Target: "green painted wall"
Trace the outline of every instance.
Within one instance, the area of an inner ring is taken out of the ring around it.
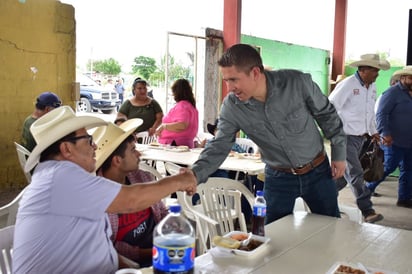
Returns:
[[[259,48],[265,66],[269,66],[273,69],[297,69],[311,74],[313,79],[319,86],[324,94],[329,94],[329,70],[330,52],[326,50],[303,46],[272,40],[246,35],[241,35],[241,42],[255,46]]]

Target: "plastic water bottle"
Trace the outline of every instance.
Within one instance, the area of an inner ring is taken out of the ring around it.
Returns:
[[[169,213],[155,228],[153,234],[153,265],[154,273],[164,273],[168,274],[175,273],[183,274],[190,273],[194,273],[195,245],[195,234],[194,229],[190,222],[185,217],[181,215],[181,207],[178,203],[170,206]]]
[[[266,214],[266,201],[264,197],[263,198],[264,192],[262,191],[257,191],[256,196],[253,207],[252,228],[252,234],[263,236],[265,235],[264,225],[264,221]]]

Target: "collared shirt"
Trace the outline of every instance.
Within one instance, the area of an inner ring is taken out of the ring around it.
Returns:
[[[391,135],[393,140],[393,144],[400,147],[407,148],[412,148],[412,98],[407,88],[399,82],[397,84],[389,88],[382,95],[378,107],[376,116],[378,132],[382,135],[385,136]]]
[[[343,127],[346,134],[351,135],[360,136],[366,134],[372,135],[377,133],[375,119],[375,113],[374,109],[376,98],[376,84],[374,83],[370,84],[368,88],[364,85],[357,72],[353,75],[346,78],[339,83],[338,84],[329,97],[329,99],[335,107],[343,123]]]
[[[76,164],[68,161],[59,161],[49,160],[38,164],[32,177],[32,181],[27,188],[20,202],[15,228],[12,264],[14,273],[114,273],[118,268],[118,257],[110,239],[112,232],[106,210],[119,192],[121,185],[102,177],[92,175]]]
[[[203,182],[207,180],[208,175],[215,171],[225,159],[235,141],[236,133],[240,130],[244,131],[250,139],[254,141],[260,149],[262,161],[271,166],[282,167],[296,167],[306,164],[315,158],[317,154],[323,150],[324,142],[317,125],[322,129],[326,137],[331,140],[332,160],[337,161],[344,161],[346,157],[345,138],[341,121],[333,106],[308,74],[293,70],[280,70],[276,71],[265,71],[267,91],[266,102],[261,102],[252,98],[245,102],[240,101],[232,92],[224,99],[221,110],[216,138],[207,145],[192,168],[196,175],[199,182]]]

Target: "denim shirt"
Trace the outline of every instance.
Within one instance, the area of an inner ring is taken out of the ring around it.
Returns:
[[[310,75],[296,70],[280,70],[276,71],[265,71],[267,91],[266,102],[257,101],[253,98],[244,102],[240,101],[232,92],[223,100],[216,137],[202,152],[192,167],[199,183],[205,182],[208,176],[217,169],[225,159],[235,141],[236,133],[240,130],[244,131],[250,139],[254,141],[260,149],[262,161],[271,166],[282,167],[297,167],[310,162],[324,149],[324,142],[317,125],[322,129],[324,136],[331,140],[332,161],[344,161],[346,157],[346,142],[341,121],[335,109],[326,96],[323,95],[319,87],[312,80]]]
[[[407,148],[412,148],[412,97],[406,87],[400,83],[398,83],[388,89],[382,94],[378,107],[376,116],[378,133],[383,136],[391,135],[393,139],[393,144],[400,147]]]

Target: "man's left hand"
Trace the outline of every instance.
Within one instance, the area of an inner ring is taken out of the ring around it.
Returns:
[[[335,178],[335,180],[343,176],[345,171],[346,165],[346,161],[333,161],[331,162],[332,176],[334,180]]]

